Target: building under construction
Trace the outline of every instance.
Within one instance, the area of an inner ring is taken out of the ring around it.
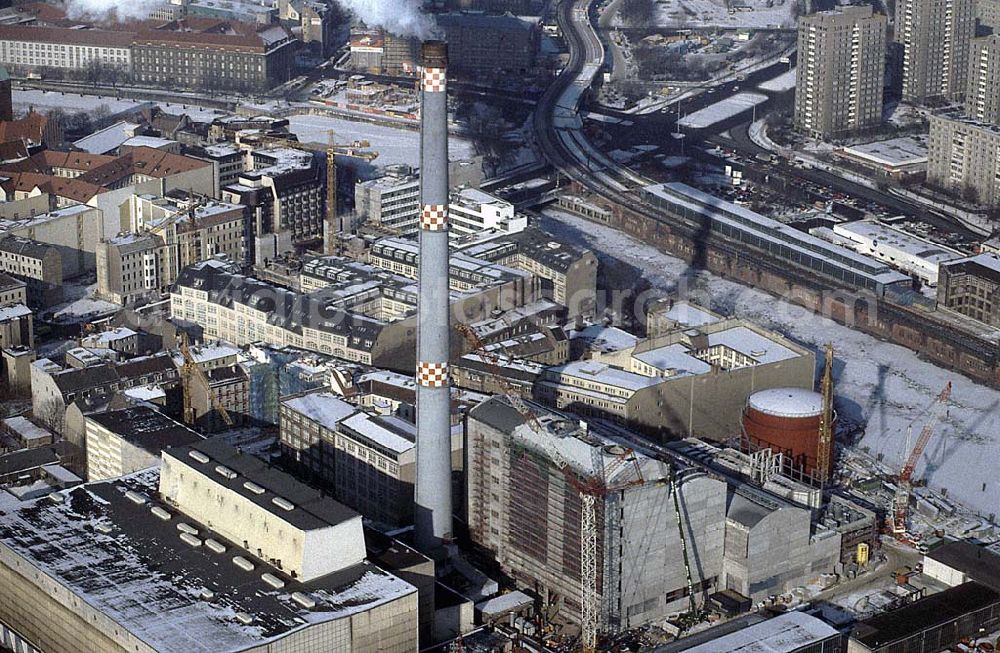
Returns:
[[[873,536],[874,514],[854,510],[849,518],[827,518],[818,491],[781,476],[779,468],[760,476],[747,455],[688,439],[676,448],[648,447],[628,432],[609,426],[591,426],[557,412],[506,397],[495,397],[470,410],[466,421],[467,516],[472,541],[488,550],[519,586],[538,591],[550,617],[581,624],[585,643],[588,631],[614,633],[683,612],[700,612],[710,594],[727,589],[755,601],[805,585],[830,572],[844,570],[843,542],[859,529]],[[725,464],[726,456],[746,459],[746,464]],[[621,445],[630,441],[648,454]]]

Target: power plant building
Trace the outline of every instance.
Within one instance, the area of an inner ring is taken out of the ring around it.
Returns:
[[[750,482],[714,460],[725,452],[692,440],[678,443],[653,458],[615,443],[626,431],[590,425],[532,403],[527,404],[539,423],[534,425],[504,398],[494,397],[469,411],[466,428],[466,457],[468,522],[473,542],[491,552],[504,571],[520,585],[541,592],[543,602],[558,606],[569,621],[581,622],[581,539],[587,531],[582,518],[583,495],[589,493],[595,500],[596,564],[600,629],[612,632],[637,626],[688,609],[691,586],[699,605],[714,591],[729,589],[755,601],[802,584],[833,570],[840,561],[843,535],[836,525],[814,522],[811,510]],[[683,560],[685,551],[692,562],[690,584]]]

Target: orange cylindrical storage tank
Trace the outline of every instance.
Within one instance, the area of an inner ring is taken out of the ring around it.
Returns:
[[[816,469],[823,408],[822,394],[809,390],[798,388],[779,388],[760,391],[749,396],[744,414],[744,428],[745,436],[753,450],[770,448],[774,453],[783,453],[789,465],[807,475],[812,474]]]

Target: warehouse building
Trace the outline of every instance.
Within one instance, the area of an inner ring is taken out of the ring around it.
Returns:
[[[725,441],[740,432],[743,407],[750,394],[763,389],[789,386],[812,389],[815,371],[815,357],[811,352],[783,337],[742,320],[732,319],[705,324],[699,328],[680,328],[656,338],[647,339],[607,353],[593,352],[591,359],[548,368],[535,386],[535,398],[559,409],[566,409],[590,417],[608,419],[663,439],[675,436],[694,436]]]
[[[166,451],[162,467],[112,481],[95,483],[18,505],[5,505],[0,521],[0,580],[9,599],[0,605],[4,636],[20,651],[26,645],[42,651],[82,651],[158,653],[287,650],[314,653],[379,650],[407,653],[418,648],[417,588],[367,561],[361,519],[358,514],[255,459],[219,442],[207,441]]]

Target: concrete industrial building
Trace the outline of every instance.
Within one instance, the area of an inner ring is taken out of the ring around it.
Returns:
[[[534,64],[539,45],[539,31],[536,24],[512,15],[494,16],[472,13],[465,13],[437,15],[437,24],[444,33],[449,48],[452,67],[456,75],[494,75],[505,73],[520,75],[530,72]]]
[[[416,650],[418,641],[418,589],[368,560],[360,515],[257,460],[220,442],[205,441],[197,445],[166,450],[161,467],[113,481],[94,483],[57,494],[58,501],[47,498],[5,506],[0,523],[0,580],[9,599],[0,606],[0,622],[9,641],[25,642],[42,651],[137,651],[141,653],[254,652],[279,649],[307,653],[380,650],[402,653]]]
[[[1000,204],[1000,127],[952,115],[930,115],[930,127],[927,184],[966,198],[978,204],[992,206]]]
[[[503,570],[520,585],[541,593],[543,603],[557,605],[565,618],[580,624],[582,539],[586,532],[581,522],[583,495],[591,491],[596,503],[596,576],[600,581],[596,599],[600,629],[615,633],[688,608],[689,586],[682,550],[695,562],[690,568],[697,603],[717,589],[730,589],[756,601],[832,570],[841,558],[841,532],[814,523],[810,510],[705,464],[717,453],[695,441],[686,441],[655,459],[613,443],[619,432],[587,424],[534,404],[528,404],[539,424],[533,426],[507,399],[495,397],[470,410],[466,424],[466,456],[468,523],[473,541],[491,552]]]
[[[992,326],[1000,326],[1000,254],[985,253],[975,256],[952,261],[941,266],[937,295],[938,306],[944,307]]]
[[[962,100],[966,94],[970,44],[975,34],[975,0],[901,0],[895,4],[894,38],[903,48],[902,76],[902,101],[918,104],[937,99],[953,102]]]
[[[965,98],[966,114],[971,119],[1000,126],[1000,35],[993,34],[988,36],[974,39],[971,44],[966,94]]]
[[[850,6],[800,17],[798,25],[798,62],[796,84],[794,119],[797,129],[812,136],[822,138],[838,137],[878,126],[882,118],[886,41],[886,16],[874,13],[869,6]]]
[[[595,418],[608,419],[663,439],[678,436],[726,440],[740,433],[743,407],[750,394],[763,389],[788,386],[812,389],[815,370],[815,358],[812,353],[777,334],[766,331],[745,321],[731,319],[704,325],[696,329],[683,328],[607,354],[594,354],[593,359],[547,368],[534,385],[535,398],[549,405]]]
[[[755,650],[768,653],[842,653],[842,636],[840,632],[822,620],[800,611],[792,611],[767,619],[755,615],[737,620],[707,631],[693,634],[673,643],[655,647],[652,653],[706,653],[739,652]],[[746,621],[745,627],[735,629]]]

